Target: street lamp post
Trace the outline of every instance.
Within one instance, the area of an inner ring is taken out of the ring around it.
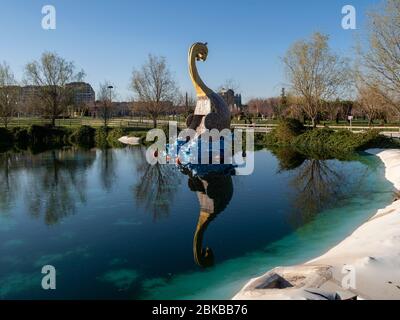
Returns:
[[[111,118],[111,114],[112,102],[112,92],[113,86],[109,85],[108,87],[109,91],[109,95],[110,105],[110,110],[106,111],[106,113],[105,118]]]
[[[109,85],[111,86],[108,86],[109,92],[110,90],[109,95],[110,99],[110,103],[112,103],[112,92],[113,86]]]

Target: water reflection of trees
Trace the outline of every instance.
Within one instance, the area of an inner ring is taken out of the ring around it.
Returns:
[[[112,149],[106,148],[100,151],[98,156],[99,156],[98,160],[100,168],[100,177],[102,185],[102,186],[106,191],[110,191],[111,190],[116,178],[116,165],[114,152]]]
[[[292,184],[298,193],[298,195],[294,201],[294,207],[301,211],[302,215],[301,215],[303,222],[306,222],[313,218],[317,213],[331,204],[333,200],[338,198],[342,190],[341,186],[345,178],[342,173],[336,171],[330,167],[328,162],[323,160],[308,159],[299,167],[292,181]]]
[[[336,204],[338,200],[346,196],[351,196],[357,189],[361,188],[363,180],[368,176],[369,171],[369,167],[368,163],[360,169],[352,169],[352,181],[350,181],[349,172],[344,169],[337,160],[313,159],[309,158],[294,150],[289,148],[273,150],[279,161],[280,171],[291,171],[292,178],[290,184],[294,189],[293,198],[293,204],[295,212],[296,224],[306,223],[315,217],[319,212]],[[363,161],[361,157],[355,155],[348,158],[348,160],[359,160]]]
[[[303,163],[306,159],[306,157],[292,148],[274,148],[276,149],[270,151],[276,156],[279,161],[279,165],[280,171],[284,171],[291,170],[295,169],[302,165]]]
[[[54,150],[37,156],[38,160],[32,157],[33,163],[32,172],[26,193],[26,198],[31,214],[36,217],[43,217],[46,224],[52,225],[57,223],[63,218],[74,213],[76,209],[76,204],[78,201],[82,203],[86,203],[86,171],[93,163],[96,157],[96,153],[89,151],[81,151],[77,154],[75,149],[65,149],[61,150]],[[37,163],[42,164],[38,168],[33,164]]]
[[[136,153],[137,157],[135,163],[137,171],[140,175],[137,183],[134,187],[134,196],[138,204],[142,205],[146,210],[150,212],[155,220],[168,216],[170,212],[170,205],[172,204],[178,188],[181,182],[182,175],[174,165],[150,165],[146,159],[146,148],[142,148]]]
[[[18,192],[19,182],[14,174],[16,167],[16,163],[18,159],[18,155],[8,152],[4,153],[0,153],[0,212],[4,213],[8,212],[11,206],[15,199]]]
[[[38,218],[43,217],[45,223],[50,225],[58,223],[62,218],[75,212],[77,202],[85,203],[86,199],[86,170],[91,166],[95,159],[96,153],[89,151],[77,151],[73,148],[49,151],[38,155],[34,155],[28,152],[14,153],[5,153],[0,155],[0,174],[1,178],[0,197],[0,207],[2,212],[6,212],[10,210],[10,205],[18,196],[22,195],[29,209],[31,215]]]

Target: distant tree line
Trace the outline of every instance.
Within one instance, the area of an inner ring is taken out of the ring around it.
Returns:
[[[275,119],[283,117],[291,117],[303,120],[309,120],[314,126],[321,121],[333,121],[348,120],[348,116],[362,118],[372,124],[374,120],[379,120],[384,123],[390,120],[398,120],[400,115],[400,2],[396,0],[386,0],[377,8],[368,14],[368,32],[364,43],[359,43],[357,51],[356,62],[352,65],[350,60],[339,56],[329,47],[329,36],[316,32],[310,39],[298,41],[291,46],[282,60],[284,65],[289,89],[288,95],[283,94],[279,97],[251,99],[248,103],[248,113]]]
[[[7,127],[11,119],[19,114],[34,116],[40,116],[51,121],[51,125],[54,126],[56,119],[75,112],[82,115],[87,110],[87,106],[75,105],[74,96],[74,89],[69,83],[83,81],[85,74],[83,70],[78,72],[73,62],[67,60],[52,52],[44,52],[40,59],[27,64],[24,69],[24,78],[21,83],[17,82],[9,65],[5,62],[0,64],[0,119],[3,125]],[[135,95],[135,100],[131,103],[132,113],[150,116],[156,128],[158,118],[163,115],[188,114],[193,111],[196,103],[192,95],[180,92],[164,57],[149,55],[148,59],[139,70],[133,70],[130,88]],[[96,115],[102,119],[104,126],[107,126],[114,113],[112,102],[117,98],[112,82],[106,80],[100,84],[97,92]],[[25,86],[29,93],[24,95],[23,100],[21,84]]]
[[[352,106],[347,115],[361,116],[367,119],[370,124],[375,120],[379,119],[385,122],[390,118],[395,119],[399,117],[400,107],[400,2],[396,0],[385,0],[382,5],[368,14],[368,32],[366,41],[367,45],[359,44],[357,52],[357,64],[351,65],[349,60],[341,57],[331,50],[328,43],[329,37],[319,33],[315,33],[310,40],[302,40],[295,43],[287,52],[283,60],[291,91],[295,97],[301,110],[311,121],[315,126],[318,120],[336,117],[346,109],[347,101],[344,105],[339,101],[345,97],[353,100]]]
[[[245,108],[233,112],[232,117],[250,119],[256,117],[278,119],[291,117],[310,122],[315,126],[322,121],[346,121],[350,115],[362,118],[372,124],[374,120],[388,121],[398,119],[400,111],[400,2],[396,0],[385,0],[381,5],[368,15],[368,30],[365,41],[358,46],[356,63],[335,53],[329,45],[329,36],[317,32],[307,39],[297,41],[288,50],[282,59],[287,81],[287,91],[283,89],[281,95],[277,97],[251,99]],[[27,101],[20,101],[20,88],[9,65],[5,62],[0,64],[0,120],[4,126],[8,126],[11,119],[23,110],[24,114],[37,115],[50,120],[53,127],[57,118],[76,110],[83,111],[83,107],[74,105],[72,88],[67,83],[83,80],[85,73],[77,70],[74,63],[59,56],[55,53],[45,52],[39,60],[28,63],[25,67],[25,75],[22,83],[39,89],[33,90]],[[134,114],[150,117],[155,128],[158,123],[158,119],[164,115],[174,116],[193,112],[196,102],[192,95],[180,91],[165,57],[149,55],[147,60],[132,72],[130,88],[135,97],[131,107]],[[99,85],[98,96],[97,113],[106,127],[113,114],[112,109],[116,94],[110,81],[105,81]],[[236,90],[239,86],[235,80],[228,80],[221,88]]]

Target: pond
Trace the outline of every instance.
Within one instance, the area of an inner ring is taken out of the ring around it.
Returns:
[[[261,275],[273,267],[304,262],[321,254],[342,240],[379,209],[389,204],[393,196],[393,187],[384,177],[384,166],[375,156],[357,155],[350,161],[326,160],[309,160],[291,150],[268,151],[263,150],[255,152],[255,172],[249,176],[215,176],[202,179],[186,176],[173,166],[149,166],[145,159],[145,149],[140,146],[125,149],[87,150],[67,148],[34,155],[28,152],[0,154],[0,299],[229,299],[252,277]],[[43,265],[53,265],[57,272],[56,290],[43,290],[41,286]]]

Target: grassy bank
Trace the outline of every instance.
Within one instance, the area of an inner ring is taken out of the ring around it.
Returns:
[[[400,143],[394,139],[381,135],[378,130],[370,130],[359,133],[354,133],[348,130],[333,130],[328,128],[314,129],[304,127],[302,123],[293,119],[287,119],[280,122],[276,128],[270,133],[264,136],[263,145],[271,147],[291,147],[307,156],[322,158],[345,158],[350,154],[358,151],[362,151],[371,148],[400,148]]]
[[[28,127],[14,127],[10,129],[0,128],[0,153],[11,149],[24,150],[29,149],[36,153],[51,149],[72,145],[84,148],[90,148],[97,147],[101,148],[118,147],[125,147],[117,140],[122,136],[129,134],[131,130],[127,128],[107,128],[103,127],[95,128],[88,126],[81,126],[73,128],[65,127],[54,127],[46,126],[32,125]]]
[[[255,137],[256,149],[264,148],[289,147],[309,157],[318,158],[334,158],[343,159],[352,153],[370,148],[400,148],[400,143],[393,139],[380,135],[378,130],[370,130],[359,133],[353,133],[348,130],[333,130],[328,128],[312,129],[293,119],[287,119],[280,122],[270,134],[256,133]],[[36,125],[32,125],[28,127],[14,127],[7,129],[0,127],[0,152],[12,149],[30,149],[36,153],[46,150],[71,145],[87,148],[97,147],[101,148],[116,147],[125,147],[117,140],[124,135],[140,137],[143,144],[147,144],[145,140],[148,128],[104,127],[79,126],[75,127],[56,127]],[[168,134],[168,126],[159,127]]]
[[[11,149],[22,150],[30,149],[35,153],[66,146],[76,146],[84,148],[91,148],[95,147],[102,148],[121,148],[126,146],[117,140],[123,136],[134,136],[140,138],[143,145],[149,145],[155,142],[146,142],[146,136],[150,128],[144,127],[94,127],[85,125],[72,127],[66,126],[32,125],[29,126],[5,128],[0,126],[0,153]],[[169,126],[161,123],[158,128],[164,131],[168,138]]]

